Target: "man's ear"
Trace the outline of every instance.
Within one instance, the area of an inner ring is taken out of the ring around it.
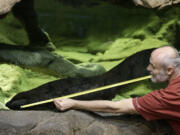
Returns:
[[[169,76],[173,74],[174,72],[174,67],[170,67],[172,66],[168,67],[166,71],[167,75],[169,75]]]

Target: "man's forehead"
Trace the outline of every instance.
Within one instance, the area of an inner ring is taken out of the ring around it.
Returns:
[[[149,63],[149,64],[153,66],[154,68],[155,64],[151,58],[150,56]]]
[[[157,54],[154,54],[152,53],[149,60],[150,64],[155,65],[159,65],[160,64],[162,60],[162,56]]]
[[[161,64],[163,60],[164,62],[164,59],[169,58],[175,58],[176,57],[176,53],[175,52],[172,48],[168,47],[162,47],[164,48],[159,48],[155,50],[151,53],[150,60],[149,58],[150,63],[156,66],[162,65]]]
[[[152,56],[153,56],[161,58],[168,57],[177,57],[177,55],[175,51],[172,47],[167,46],[165,47],[164,47],[156,49],[152,52]]]
[[[164,49],[158,49],[154,51],[153,51],[150,58],[154,60],[162,60],[164,58],[169,56],[169,53],[168,52],[163,50]]]

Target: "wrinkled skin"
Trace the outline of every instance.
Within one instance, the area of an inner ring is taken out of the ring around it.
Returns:
[[[85,78],[70,78],[53,81],[33,89],[29,91],[20,93],[14,96],[11,101],[10,101],[6,104],[10,109],[14,109],[16,110],[20,109],[20,106],[23,105],[31,103],[49,99],[66,95],[94,88],[100,87],[106,85],[115,83],[144,76],[149,74],[146,68],[149,63],[149,58],[151,53],[153,49],[149,49],[151,50],[146,50],[133,55],[129,57],[124,61],[109,71],[101,75],[93,77]],[[77,97],[74,99],[87,100],[104,99],[104,100],[108,99],[112,99],[116,93],[120,90],[121,87],[115,87],[117,88],[112,88],[108,90],[93,93]],[[52,102],[47,104],[32,107],[26,109],[31,110],[33,109],[36,110],[53,109],[55,108]]]

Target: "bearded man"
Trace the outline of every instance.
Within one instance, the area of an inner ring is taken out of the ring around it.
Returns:
[[[174,48],[170,46],[164,46],[153,51],[150,58],[150,63],[146,69],[151,73],[152,77],[152,81],[156,83],[168,81],[168,86],[164,89],[156,90],[144,96],[116,101],[99,100],[89,101],[81,101],[77,100],[69,99],[54,100],[55,106],[56,104],[57,109],[61,110],[72,109],[82,109],[92,111],[102,112],[121,113],[139,114],[143,116],[146,120],[150,121],[152,120],[163,119],[167,120],[172,127],[178,135],[180,135],[180,57],[178,51]]]

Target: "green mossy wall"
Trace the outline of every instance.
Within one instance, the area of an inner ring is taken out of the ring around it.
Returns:
[[[87,62],[94,63],[98,63],[104,66],[108,70],[121,62],[129,56],[139,51],[150,48],[158,47],[166,45],[176,45],[180,42],[179,38],[180,30],[180,7],[169,7],[161,10],[141,8],[142,7],[131,6],[123,7],[119,5],[112,5],[112,4],[99,1],[99,5],[91,6],[82,5],[75,8],[69,5],[65,5],[55,0],[39,0],[35,2],[35,7],[39,18],[40,26],[48,32],[52,40],[57,47],[56,52],[76,64]],[[2,64],[0,66],[1,75],[0,78],[0,102],[3,104],[17,92],[28,90],[50,81],[58,79],[57,77],[35,72],[12,65]],[[17,45],[28,45],[28,38],[21,24],[10,14],[6,18],[0,21],[0,42]],[[144,82],[137,83],[124,88],[125,92],[121,93],[114,98],[116,100],[129,97],[133,95],[137,96],[141,96],[155,88],[147,81],[142,81]]]

